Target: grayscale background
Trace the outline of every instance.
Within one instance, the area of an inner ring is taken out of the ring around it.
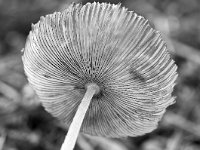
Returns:
[[[130,137],[119,139],[110,139],[86,136],[80,133],[75,150],[200,150],[200,0],[194,0],[111,0],[109,1],[98,1],[100,2],[121,3],[130,10],[133,10],[148,19],[153,27],[160,31],[167,44],[173,58],[178,66],[178,71],[179,75],[175,89],[173,93],[176,97],[177,102],[168,108],[166,113],[160,123],[157,129],[151,133],[138,137]],[[28,83],[24,74],[21,58],[21,49],[24,47],[26,38],[31,28],[31,23],[35,23],[39,20],[41,16],[66,8],[71,2],[82,2],[82,4],[94,1],[80,0],[4,0],[0,0],[0,150],[59,150],[65,135],[67,131],[60,122],[46,112],[40,104],[34,92]]]

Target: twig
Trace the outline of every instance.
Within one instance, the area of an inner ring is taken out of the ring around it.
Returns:
[[[82,134],[79,134],[77,142],[79,146],[82,150],[96,150],[94,148]]]
[[[103,150],[128,150],[127,147],[126,147],[120,143],[113,140],[109,138],[99,137],[94,136],[84,135],[87,140],[88,138],[88,142],[89,140],[92,146],[93,145],[95,147],[99,147]]]
[[[163,125],[172,125],[187,132],[192,134],[193,135],[198,136],[196,137],[200,138],[200,125],[197,125],[192,122],[188,120],[187,120],[181,116],[173,113],[168,113],[170,112],[166,113],[164,118],[163,121]]]
[[[0,94],[1,92],[4,96],[13,101],[18,102],[21,100],[21,95],[12,87],[5,83],[1,81],[0,82]]]
[[[4,145],[6,140],[6,136],[5,133],[1,133],[3,134],[0,134],[0,150],[3,150]]]
[[[170,52],[175,55],[182,57],[192,62],[196,63],[200,65],[200,50],[194,48],[178,41],[176,40],[165,36],[165,38],[169,43],[170,45],[170,42],[172,46],[170,48]]]
[[[176,134],[175,132],[175,136],[174,134],[172,138],[171,138],[167,141],[166,150],[177,150],[180,144],[182,137],[182,132],[177,132]]]

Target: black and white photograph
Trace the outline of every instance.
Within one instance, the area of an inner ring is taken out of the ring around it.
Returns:
[[[61,0],[0,0],[0,150],[200,150],[200,0],[195,0]]]

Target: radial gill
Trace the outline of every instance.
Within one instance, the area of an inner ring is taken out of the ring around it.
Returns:
[[[112,137],[135,136],[141,135],[149,132],[155,129],[164,112],[168,106],[174,103],[174,98],[172,94],[173,89],[177,76],[176,72],[177,68],[174,62],[171,58],[165,43],[162,39],[160,33],[155,30],[151,27],[146,19],[127,9],[119,5],[115,5],[104,3],[87,3],[86,5],[76,4],[71,4],[68,8],[61,12],[56,12],[41,18],[39,22],[32,26],[32,30],[28,36],[24,50],[23,58],[24,68],[29,81],[47,111],[65,123],[68,128],[80,103],[85,93],[87,84],[94,83],[100,87],[100,91],[93,98],[88,109],[81,128],[81,131],[88,134]]]

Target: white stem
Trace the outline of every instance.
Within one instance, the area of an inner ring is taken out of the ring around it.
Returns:
[[[91,100],[94,94],[99,92],[99,88],[96,84],[90,83],[92,84],[88,84],[86,93],[85,94],[79,106],[78,107],[77,111],[69,128],[68,132],[62,145],[60,150],[73,150],[74,147],[80,130],[82,123],[88,108]]]

